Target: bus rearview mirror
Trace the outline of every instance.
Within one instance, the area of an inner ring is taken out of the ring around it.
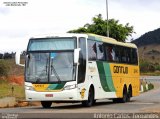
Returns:
[[[24,64],[20,64],[20,57],[21,53],[18,51],[17,53],[16,51],[15,57],[15,61],[16,65],[23,66],[24,68],[25,65]]]
[[[78,64],[79,58],[79,53],[81,49],[79,48],[75,49],[74,50],[74,63],[77,64]]]

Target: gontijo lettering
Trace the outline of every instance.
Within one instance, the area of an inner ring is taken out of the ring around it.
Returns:
[[[113,69],[114,74],[115,73],[119,73],[128,74],[128,67],[120,66],[114,66]]]

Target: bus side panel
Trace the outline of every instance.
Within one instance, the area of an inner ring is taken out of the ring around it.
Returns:
[[[110,70],[109,65],[106,69],[105,66],[104,67],[103,62],[101,62],[89,61],[87,69],[87,79],[90,83],[91,81],[95,89],[95,99],[111,98],[116,98],[116,95],[115,91],[111,77],[106,78],[108,77],[106,77],[107,70]]]
[[[89,61],[87,64],[87,69],[86,73],[85,80],[83,83],[79,83],[78,86],[78,100],[87,100],[88,98],[88,94],[90,86],[93,85],[94,87],[94,95],[95,99],[113,98],[116,98],[116,95],[114,91],[113,92],[109,91],[108,92],[104,91],[103,87],[102,86],[102,82],[101,82],[98,69],[97,64],[95,61]],[[101,80],[106,80],[105,76],[104,74],[104,79]]]
[[[123,88],[125,84],[127,87],[128,88],[131,84],[132,90],[132,96],[136,96],[139,95],[139,67],[134,65],[119,64],[115,63],[109,63],[105,62],[97,61],[97,66],[99,78],[97,84],[100,84],[103,91],[101,92],[115,92],[116,96],[114,97],[121,98],[123,95]],[[108,98],[111,96],[104,96],[104,93],[102,97]]]
[[[128,88],[131,84],[132,90],[132,96],[136,96],[139,95],[139,85],[140,87],[139,80],[139,67],[135,65],[129,65],[119,64],[111,63],[110,66],[111,73],[115,88],[116,88],[116,91],[117,97],[122,97],[123,92],[123,88],[125,84],[127,87]]]

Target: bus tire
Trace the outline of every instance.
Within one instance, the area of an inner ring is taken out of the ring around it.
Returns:
[[[118,99],[120,98],[116,99],[118,98],[114,98],[113,100],[112,98],[113,103],[118,103],[120,101]]]
[[[129,86],[127,94],[127,102],[130,102],[130,100],[132,96],[132,90],[131,86]]]
[[[41,101],[41,104],[43,108],[50,108],[52,104],[52,102],[50,101]]]
[[[117,100],[118,102],[123,103],[127,102],[127,88],[128,87],[124,86],[123,91],[123,97],[122,98],[118,98]]]
[[[88,95],[88,100],[84,101],[82,101],[82,105],[86,107],[90,107],[91,106],[95,103],[94,96],[94,88],[92,87],[90,87]]]
[[[94,100],[93,104],[96,104],[96,100]]]

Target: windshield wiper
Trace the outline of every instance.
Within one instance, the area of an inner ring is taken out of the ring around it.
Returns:
[[[61,80],[55,69],[53,65],[51,65],[51,73],[53,71],[55,75],[58,80],[59,83],[61,83]]]
[[[40,83],[41,82],[41,78],[37,78],[36,83]]]
[[[45,78],[43,78],[44,74],[44,73],[42,73],[38,76],[36,76],[36,83],[42,83],[41,80]],[[46,72],[46,77],[47,75],[47,70],[44,70],[44,72]]]

